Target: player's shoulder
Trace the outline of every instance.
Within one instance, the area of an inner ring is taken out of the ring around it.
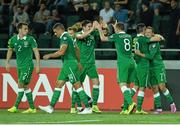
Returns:
[[[131,38],[133,37],[129,34],[125,33],[124,35],[127,37]]]
[[[62,37],[61,39],[65,41],[71,38],[72,38],[69,33],[65,33]]]
[[[30,40],[35,40],[35,38],[34,37],[30,35],[26,35],[27,39]]]
[[[11,40],[17,40],[17,34],[13,35],[10,39]]]

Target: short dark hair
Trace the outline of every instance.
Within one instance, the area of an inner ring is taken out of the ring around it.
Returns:
[[[28,26],[28,24],[24,22],[19,22],[21,23],[18,23],[16,27],[17,29],[18,30],[22,28],[24,26],[22,25]]]
[[[84,4],[82,5],[87,4],[89,5],[89,2],[86,1],[82,3]]]
[[[93,23],[89,20],[84,20],[83,22],[82,20],[82,25],[83,27],[90,23]]]
[[[59,28],[63,30],[65,30],[65,29],[64,25],[60,23],[56,23],[53,27],[53,29]]]
[[[146,29],[151,29],[154,34],[154,29],[150,26],[147,26]]]
[[[74,26],[70,27],[68,27],[68,30],[73,30],[75,32],[79,31],[78,30],[78,28]]]
[[[118,29],[121,30],[125,30],[125,28],[124,23],[120,22],[119,22],[114,26]]]
[[[22,5],[18,5],[17,8],[20,8],[22,11],[24,8],[24,6]]]
[[[150,3],[149,4],[149,0],[144,0],[142,3],[142,5],[144,5],[148,7],[149,7]]]
[[[143,32],[143,31],[146,26],[144,23],[141,23],[137,24],[136,30],[138,34],[139,33]]]

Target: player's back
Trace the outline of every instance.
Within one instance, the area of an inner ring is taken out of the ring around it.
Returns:
[[[126,32],[121,32],[119,33],[113,34],[113,36],[112,36],[114,40],[117,53],[117,60],[118,62],[122,62],[124,60],[133,60],[132,51],[132,42],[133,44],[132,39],[132,37],[128,34],[124,33]]]

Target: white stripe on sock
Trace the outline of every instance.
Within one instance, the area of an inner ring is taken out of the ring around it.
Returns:
[[[56,88],[53,90],[60,91],[61,91],[61,88]]]
[[[18,92],[24,92],[24,88],[20,88],[19,87]]]
[[[122,86],[121,89],[122,93],[123,93],[129,89],[125,86]]]
[[[138,96],[143,97],[144,97],[144,92],[139,90],[138,92]]]
[[[79,92],[83,91],[83,88],[81,87],[76,90],[79,94]]]
[[[30,87],[29,89],[25,90],[25,93],[30,93],[31,91]]]
[[[131,89],[136,93],[136,89],[134,88]]]
[[[154,98],[156,98],[161,95],[160,94],[159,92],[155,94],[154,93]]]
[[[166,97],[169,93],[169,90],[168,89],[163,93]]]
[[[93,85],[93,88],[99,88],[99,85]]]

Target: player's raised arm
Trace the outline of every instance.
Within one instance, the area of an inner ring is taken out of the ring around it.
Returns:
[[[108,41],[108,37],[105,36],[103,32],[102,28],[100,24],[96,22],[95,25],[95,29],[96,27],[99,31],[101,41],[104,42]]]
[[[76,34],[76,38],[79,39],[83,39],[87,37],[94,29],[94,22],[92,25],[92,22],[88,20],[84,20],[82,23],[83,30],[82,34]]]

